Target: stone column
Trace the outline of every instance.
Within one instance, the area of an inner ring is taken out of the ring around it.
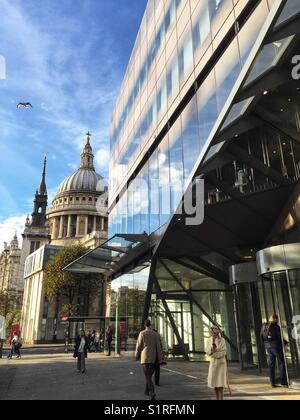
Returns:
[[[89,218],[90,217],[86,216],[85,221],[85,235],[89,234],[88,233],[88,224]]]
[[[97,216],[94,216],[94,220],[93,229],[95,232],[97,229]]]
[[[105,218],[103,217],[101,217],[101,231],[104,231],[105,229]]]
[[[56,239],[57,237],[57,232],[56,234],[57,230],[57,219],[55,216],[53,219],[53,229],[52,236],[53,234],[53,239]]]
[[[70,214],[68,217],[68,222],[67,233],[67,237],[70,238],[71,236],[71,225],[72,217]]]
[[[59,234],[59,238],[62,238],[63,236],[63,226],[64,218],[62,215],[60,218],[60,223]]]
[[[76,225],[76,237],[80,236],[79,235],[80,223],[80,216],[77,216]]]

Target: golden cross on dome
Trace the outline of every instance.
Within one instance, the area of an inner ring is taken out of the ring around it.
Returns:
[[[91,134],[89,130],[87,134],[86,133],[87,137],[87,142],[90,143],[90,139],[92,135]]]

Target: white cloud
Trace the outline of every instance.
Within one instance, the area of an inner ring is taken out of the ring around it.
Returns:
[[[2,252],[4,248],[4,242],[10,243],[14,236],[15,232],[17,232],[18,237],[19,241],[19,245],[20,247],[22,243],[22,239],[21,234],[23,233],[26,221],[26,215],[21,215],[23,216],[14,216],[9,218],[5,220],[0,220],[0,252]]]
[[[95,156],[95,163],[97,170],[101,173],[99,174],[106,173],[107,173],[108,169],[109,162],[110,152],[108,148],[102,148],[98,150]]]

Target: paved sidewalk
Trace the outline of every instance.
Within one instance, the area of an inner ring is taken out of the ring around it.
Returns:
[[[102,354],[95,354],[89,355],[86,375],[76,374],[76,364],[71,354],[65,354],[62,347],[51,346],[47,348],[43,347],[33,348],[23,348],[23,359],[10,361],[6,359],[0,360],[0,400],[140,400],[144,400],[144,379],[141,367],[133,358],[133,352],[128,352],[120,357],[114,357],[110,358]],[[207,389],[206,382],[208,364],[197,362],[171,361],[162,370],[161,388],[157,388],[157,399],[162,400],[171,400],[175,401],[190,400],[208,400],[214,398],[212,390]],[[267,378],[255,375],[240,373],[238,366],[230,367],[230,378],[232,390],[232,395],[226,394],[226,399],[243,400],[300,400],[300,391],[287,390],[279,388],[274,390],[269,387]]]

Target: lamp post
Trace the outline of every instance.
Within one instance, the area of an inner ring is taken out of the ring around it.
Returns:
[[[120,349],[119,330],[119,290],[118,290],[116,298],[116,313],[115,332],[115,353],[116,355],[120,355]]]

